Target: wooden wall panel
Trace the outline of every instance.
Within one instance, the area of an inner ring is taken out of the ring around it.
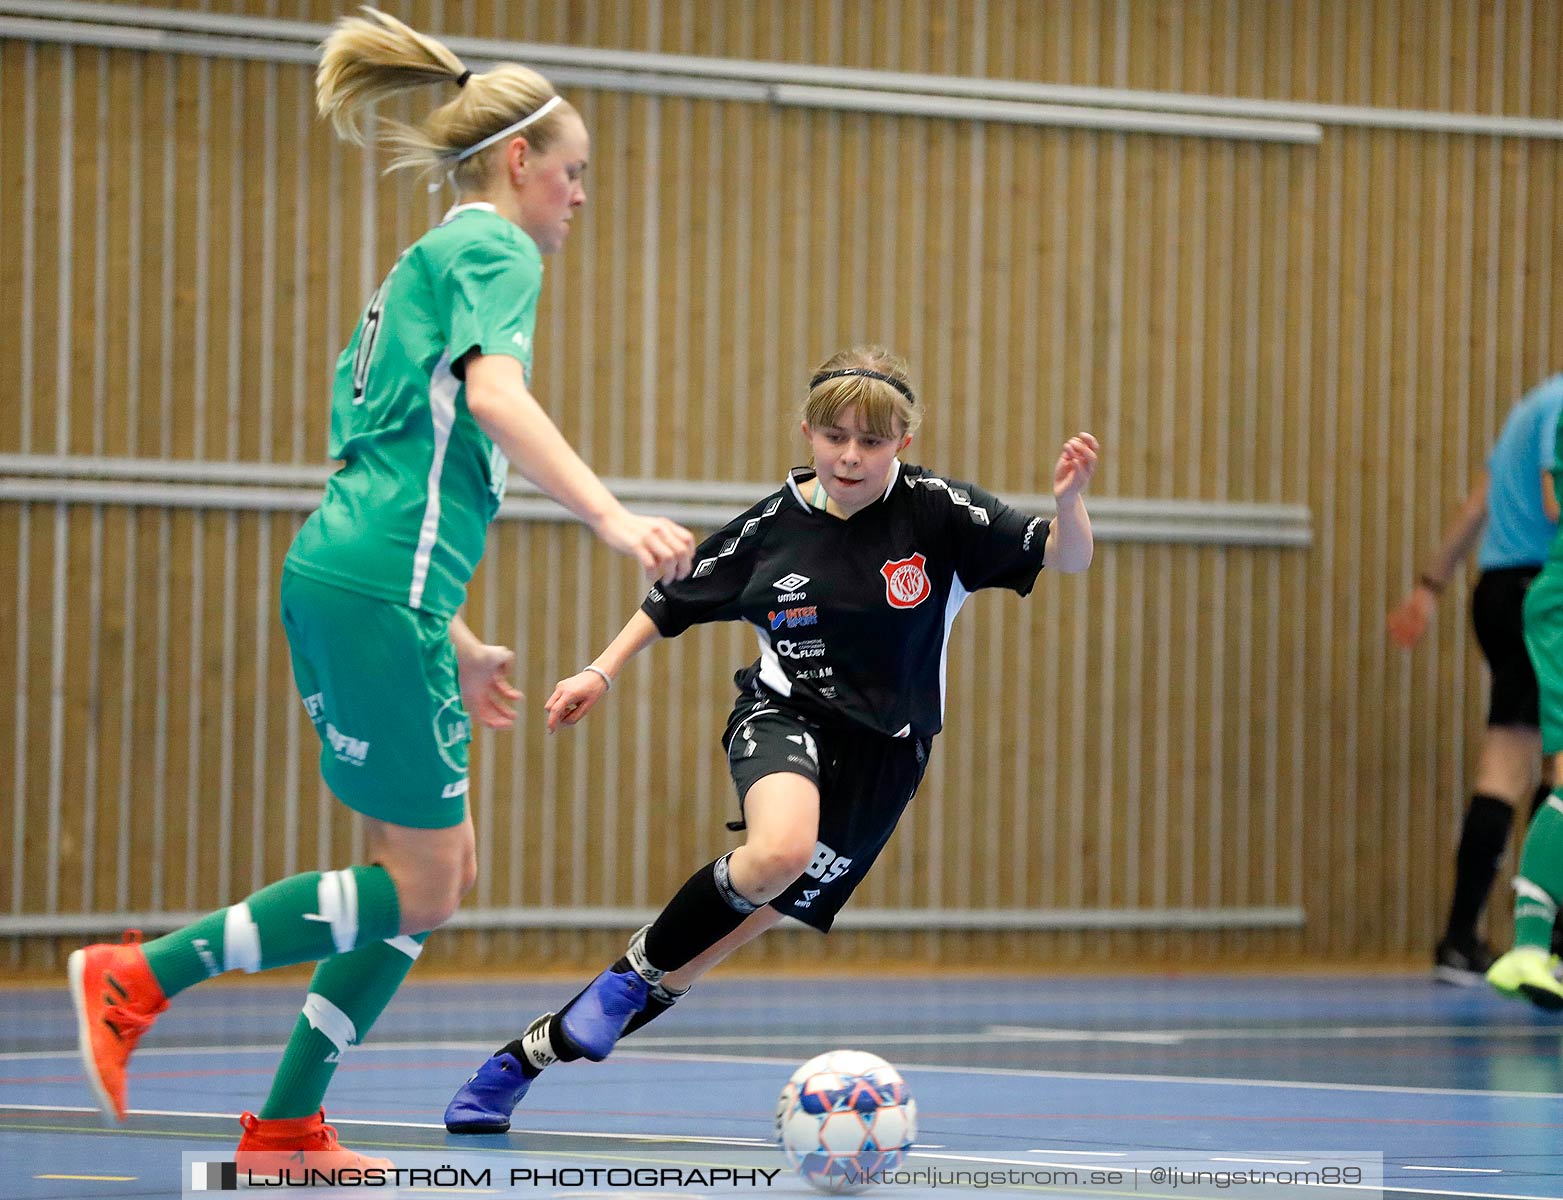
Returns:
[[[1429,645],[1406,657],[1384,639],[1383,618],[1470,483],[1511,400],[1563,360],[1558,141],[1331,126],[1317,147],[991,124],[573,90],[594,137],[588,216],[547,271],[536,387],[585,456],[610,477],[767,481],[801,456],[794,411],[809,367],[840,344],[879,339],[909,354],[930,418],[910,455],[1013,495],[1044,492],[1056,444],[1079,427],[1101,434],[1109,454],[1095,491],[1112,496],[1308,505],[1315,539],[1309,550],[1112,542],[1084,578],[1043,578],[1033,598],[975,597],[952,642],[950,716],[921,798],[858,903],[877,908],[1303,907],[1302,931],[840,934],[781,938],[747,952],[753,963],[905,957],[954,963],[1423,957],[1435,937],[1485,700],[1463,596],[1452,588]],[[375,283],[446,202],[336,141],[312,116],[309,71],[288,65],[0,42],[0,172],[21,183],[0,196],[0,451],[307,465],[324,458],[331,366]],[[274,604],[295,514],[0,502],[0,775],[13,791],[0,816],[0,899],[12,913],[210,908],[283,873],[337,864],[356,849],[352,820],[323,799]],[[426,0],[391,7],[423,27],[506,39],[1359,105],[1558,118],[1563,16],[1549,3],[1030,3],[1025,0],[473,3]],[[725,845],[733,802],[717,746],[732,670],[754,652],[745,630],[703,629],[647,655],[585,732],[480,738],[473,755],[483,906],[653,906]],[[532,706],[612,634],[640,593],[635,573],[567,524],[503,522],[471,593],[473,624],[517,646]],[[430,960],[476,964],[497,955],[594,960],[619,934],[465,932],[435,940]],[[202,10],[325,21],[334,3],[191,3]],[[63,942],[12,939],[11,963],[49,967]]]

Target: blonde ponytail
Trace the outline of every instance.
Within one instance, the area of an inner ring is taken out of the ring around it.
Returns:
[[[485,73],[472,73],[445,44],[374,8],[364,7],[362,16],[341,17],[324,43],[316,78],[316,107],[343,139],[362,145],[362,110],[379,100],[415,87],[448,82],[459,87],[458,94],[416,125],[387,120],[382,138],[396,153],[387,170],[411,168],[428,177],[450,173],[459,190],[482,186],[491,166],[491,156],[483,152],[457,163],[457,156],[535,111],[558,93],[540,73],[519,64],[504,63]],[[563,100],[526,129],[527,142],[540,152],[546,149],[561,127],[561,118],[575,110]]]

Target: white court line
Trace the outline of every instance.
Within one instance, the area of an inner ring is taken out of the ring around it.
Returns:
[[[1051,1070],[897,1062],[897,1067],[904,1075],[911,1072],[1127,1083],[1267,1088],[1438,1096],[1465,1096],[1535,1100],[1563,1100],[1563,1093],[1334,1083],[1296,1080],[1272,1080],[1099,1072],[1072,1072]],[[639,1058],[655,1062],[704,1062],[793,1066],[791,1060],[772,1057],[746,1057],[714,1054],[706,1055],[685,1053],[657,1054],[627,1050],[619,1052],[623,1059]]]
[[[872,1031],[849,1032],[839,1035],[845,1039],[860,1037],[864,1040],[886,1045],[945,1045],[1009,1044],[1020,1041],[1098,1042],[1168,1045],[1182,1042],[1181,1036],[1156,1033],[1131,1033],[1114,1031],[1058,1030],[1016,1032],[991,1029],[980,1032],[881,1033]],[[773,1035],[655,1036],[637,1040],[638,1045],[648,1048],[694,1046],[771,1046],[790,1045],[815,1046],[821,1041],[818,1033]]]
[[[1114,1044],[1172,1046],[1191,1041],[1434,1039],[1447,1038],[1493,1041],[1527,1039],[1548,1035],[1548,1030],[1532,1026],[1494,1026],[1479,1028],[1458,1026],[1349,1027],[1334,1029],[1190,1029],[1133,1031],[994,1025],[982,1031],[903,1033],[863,1031],[861,1037],[881,1045],[974,1045],[1022,1042]],[[648,1049],[689,1047],[812,1046],[820,1041],[817,1033],[768,1035],[652,1036],[637,1039],[636,1045]],[[0,1053],[0,1061],[19,1060],[29,1055],[46,1059],[53,1051]],[[449,1049],[488,1048],[487,1043],[435,1043],[423,1045]],[[188,1053],[212,1052],[210,1048],[189,1048]],[[138,1053],[153,1053],[151,1048]]]
[[[353,1056],[376,1052],[424,1052],[432,1050],[451,1050],[465,1053],[474,1052],[492,1053],[492,1042],[463,1041],[459,1042],[425,1041],[415,1042],[384,1042],[351,1046]],[[226,1047],[222,1046],[150,1047],[137,1048],[136,1058],[177,1056],[182,1055],[201,1056],[250,1053],[275,1055],[278,1051],[277,1044],[252,1044]],[[0,1062],[59,1059],[79,1059],[76,1051],[19,1051],[0,1053]]]
[[[1279,1160],[1235,1157],[1220,1157],[1212,1156],[1210,1161],[1217,1162],[1246,1163],[1266,1165],[1307,1165],[1313,1160]]]
[[[1015,1026],[989,1026],[984,1033],[1001,1041],[1088,1042],[1175,1045],[1185,1041],[1187,1031],[1129,1031]]]
[[[1071,1156],[1114,1157],[1126,1157],[1128,1152],[1096,1152],[1065,1150],[1046,1148],[1034,1148],[1027,1151],[1029,1153],[1044,1153]]]
[[[955,1161],[1007,1165],[1019,1165],[1031,1167],[1056,1167],[1068,1169],[1079,1169],[1084,1164],[1074,1163],[1056,1163],[1033,1159],[1013,1159],[970,1154],[953,1153],[927,1154],[913,1148],[907,1152],[906,1158],[915,1157],[933,1159],[941,1161]]]
[[[1492,1174],[1498,1174],[1503,1173],[1501,1169],[1487,1168],[1402,1164],[1400,1169],[1414,1171],[1423,1171]]]
[[[1137,1032],[1077,1030],[1027,1026],[990,1025],[985,1032],[1007,1038],[1042,1041],[1144,1041],[1159,1044],[1178,1044],[1188,1041],[1262,1040],[1271,1041],[1311,1040],[1428,1039],[1450,1038],[1496,1040],[1556,1036],[1556,1031],[1540,1026],[1490,1026],[1476,1027],[1455,1025],[1307,1028],[1206,1028],[1155,1030]]]
[[[899,1062],[897,1068],[905,1072],[1128,1083],[1152,1083],[1189,1086],[1312,1090],[1338,1092],[1440,1096],[1467,1096],[1531,1100],[1563,1100],[1563,1093],[1336,1083],[1296,1080],[1272,1080],[1101,1072],[1083,1072]],[[623,1049],[616,1054],[619,1061],[714,1063],[775,1066],[793,1069],[797,1064],[789,1057],[678,1053],[650,1053],[651,1038],[640,1043],[645,1049]],[[444,1050],[490,1052],[492,1042],[383,1042],[351,1047],[354,1057],[369,1053],[408,1053]],[[189,1055],[230,1055],[238,1053],[278,1053],[276,1044],[229,1047],[152,1047],[137,1050],[138,1057]],[[78,1060],[75,1050],[0,1053],[0,1061],[35,1060]],[[0,1075],[0,1087],[7,1081]]]

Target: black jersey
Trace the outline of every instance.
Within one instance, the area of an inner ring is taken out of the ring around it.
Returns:
[[[897,462],[885,495],[846,521],[811,507],[798,488],[815,476],[811,468],[794,468],[783,486],[701,543],[689,578],[652,589],[641,606],[663,636],[674,637],[696,623],[742,619],[757,630],[761,657],[734,677],[741,688],[758,687],[822,725],[860,725],[890,736],[932,736],[942,727],[948,640],[954,617],[968,594],[983,588],[1004,586],[1026,596],[1042,565],[1049,521],[1014,510],[983,489]]]

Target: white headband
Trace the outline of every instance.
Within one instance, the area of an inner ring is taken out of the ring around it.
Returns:
[[[518,132],[547,114],[562,102],[562,97],[556,94],[526,116],[486,138],[454,155],[453,165],[458,164],[503,139]]]

